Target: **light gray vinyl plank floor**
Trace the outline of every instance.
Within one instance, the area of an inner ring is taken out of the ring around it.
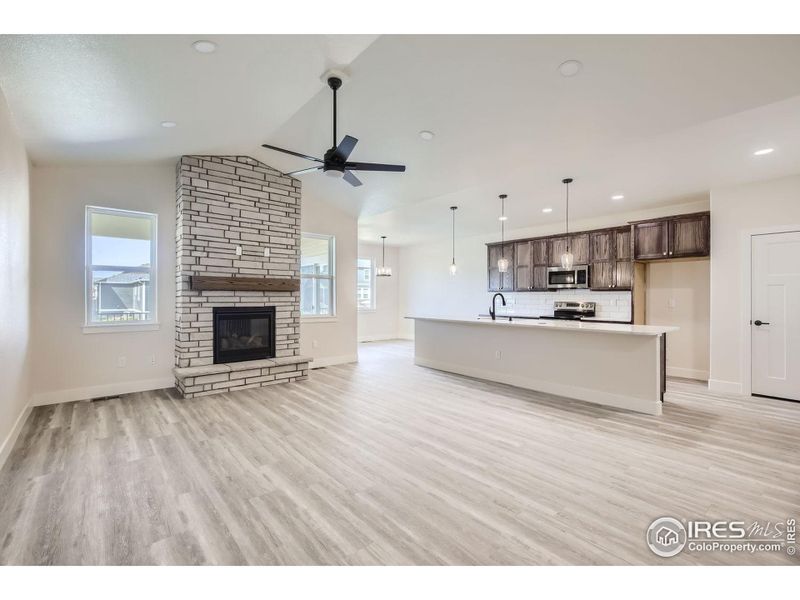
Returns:
[[[635,414],[413,366],[411,343],[396,341],[361,345],[360,362],[313,371],[308,381],[186,400],[173,389],[134,394],[104,401],[71,403],[35,408],[0,475],[0,564],[217,564],[221,565],[366,564],[797,564],[797,560],[780,553],[741,554],[684,552],[672,559],[659,559],[645,546],[645,529],[655,517],[779,521],[800,515],[800,403],[710,393],[701,383],[671,379],[662,417]]]

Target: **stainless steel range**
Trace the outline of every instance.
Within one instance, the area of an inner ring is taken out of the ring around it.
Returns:
[[[555,301],[554,304],[554,311],[552,316],[540,316],[541,319],[553,319],[576,320],[586,317],[595,317],[596,302]]]

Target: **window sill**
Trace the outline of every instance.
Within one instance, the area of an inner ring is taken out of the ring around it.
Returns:
[[[312,316],[301,316],[301,322],[312,323],[324,323],[337,322],[339,317],[333,316]]]
[[[373,313],[377,312],[377,309],[371,308],[373,309],[358,309],[358,313]]]
[[[133,332],[156,331],[160,329],[160,323],[148,323],[132,324],[100,324],[84,325],[82,329],[84,334],[109,333],[126,333]]]

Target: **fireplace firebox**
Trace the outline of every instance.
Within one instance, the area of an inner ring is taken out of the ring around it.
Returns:
[[[213,313],[214,363],[224,363],[273,358],[275,354],[275,306],[266,307],[213,307]]]

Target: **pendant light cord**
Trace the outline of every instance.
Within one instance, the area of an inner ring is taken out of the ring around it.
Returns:
[[[455,208],[451,208],[452,216],[452,264],[455,264]]]
[[[566,249],[569,254],[570,250],[569,224],[569,180],[565,181],[566,187],[566,209],[565,213],[566,217],[565,227],[566,237]]]
[[[386,236],[382,236],[382,267],[386,268],[385,267],[385,240]]]

